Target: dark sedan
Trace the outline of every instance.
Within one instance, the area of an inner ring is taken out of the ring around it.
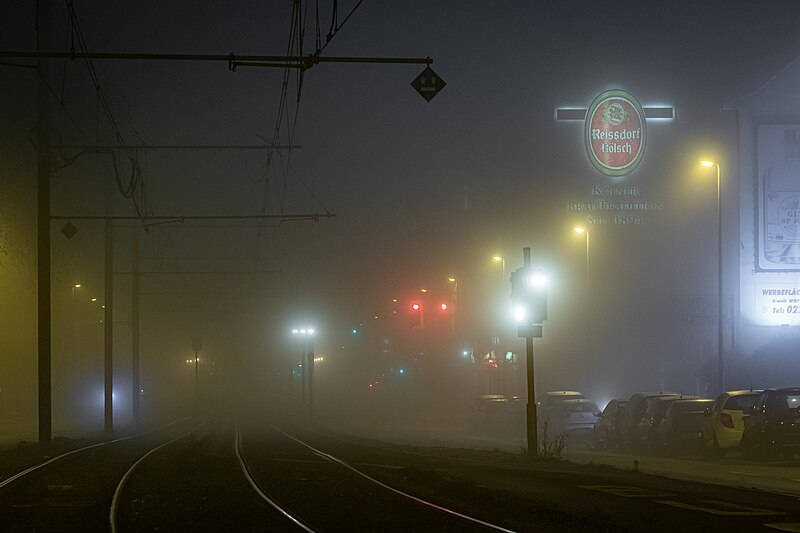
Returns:
[[[625,411],[626,400],[620,399],[613,399],[606,406],[595,424],[593,432],[593,444],[595,448],[617,448],[620,446],[619,423]]]
[[[686,451],[693,451],[702,452],[704,445],[702,438],[702,430],[708,410],[713,404],[714,400],[709,398],[702,399],[678,400],[671,403],[667,409],[658,427],[656,446],[661,450],[669,452]]]
[[[740,448],[743,456],[749,458],[774,458],[780,456],[790,456],[800,451],[800,386],[790,388],[768,389],[762,392],[753,409],[744,412],[749,415],[746,421]]]

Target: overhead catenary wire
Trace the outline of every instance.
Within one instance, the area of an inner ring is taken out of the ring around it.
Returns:
[[[137,214],[144,225],[147,212],[147,189],[143,174],[138,164],[138,153],[134,150],[125,151],[131,166],[131,176],[126,185],[122,181],[115,153],[111,152],[114,165],[114,174],[118,190],[123,197],[130,199]],[[97,97],[99,111],[102,111],[119,145],[126,145],[125,141],[102,88],[91,58],[87,56],[85,63]],[[88,47],[77,17],[72,0],[65,0],[69,17],[69,21],[73,38],[77,40],[78,46],[83,54],[88,54]],[[137,138],[144,144],[143,140],[137,131],[133,128]],[[78,153],[69,163],[73,162],[82,154]],[[74,41],[71,45],[71,51],[74,55]],[[99,151],[96,153],[109,153],[103,151]]]

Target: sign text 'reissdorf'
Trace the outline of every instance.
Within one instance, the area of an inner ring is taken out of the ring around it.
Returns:
[[[589,158],[596,169],[609,176],[622,176],[628,174],[637,167],[644,155],[646,135],[644,113],[640,104],[629,92],[621,90],[611,90],[602,93],[594,99],[587,112],[585,126],[585,143]]]

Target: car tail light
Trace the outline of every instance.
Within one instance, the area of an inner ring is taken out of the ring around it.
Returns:
[[[722,425],[728,428],[734,428],[734,424],[731,415],[730,415],[726,413],[721,413],[720,417],[720,421]]]

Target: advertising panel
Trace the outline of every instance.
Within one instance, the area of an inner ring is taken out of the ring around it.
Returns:
[[[757,248],[757,266],[758,270],[800,272],[800,124],[760,124],[757,130],[757,226],[756,230]]]
[[[757,322],[764,325],[773,325],[777,326],[790,325],[796,326],[800,325],[800,283],[758,283],[756,287],[755,301],[757,310]]]

